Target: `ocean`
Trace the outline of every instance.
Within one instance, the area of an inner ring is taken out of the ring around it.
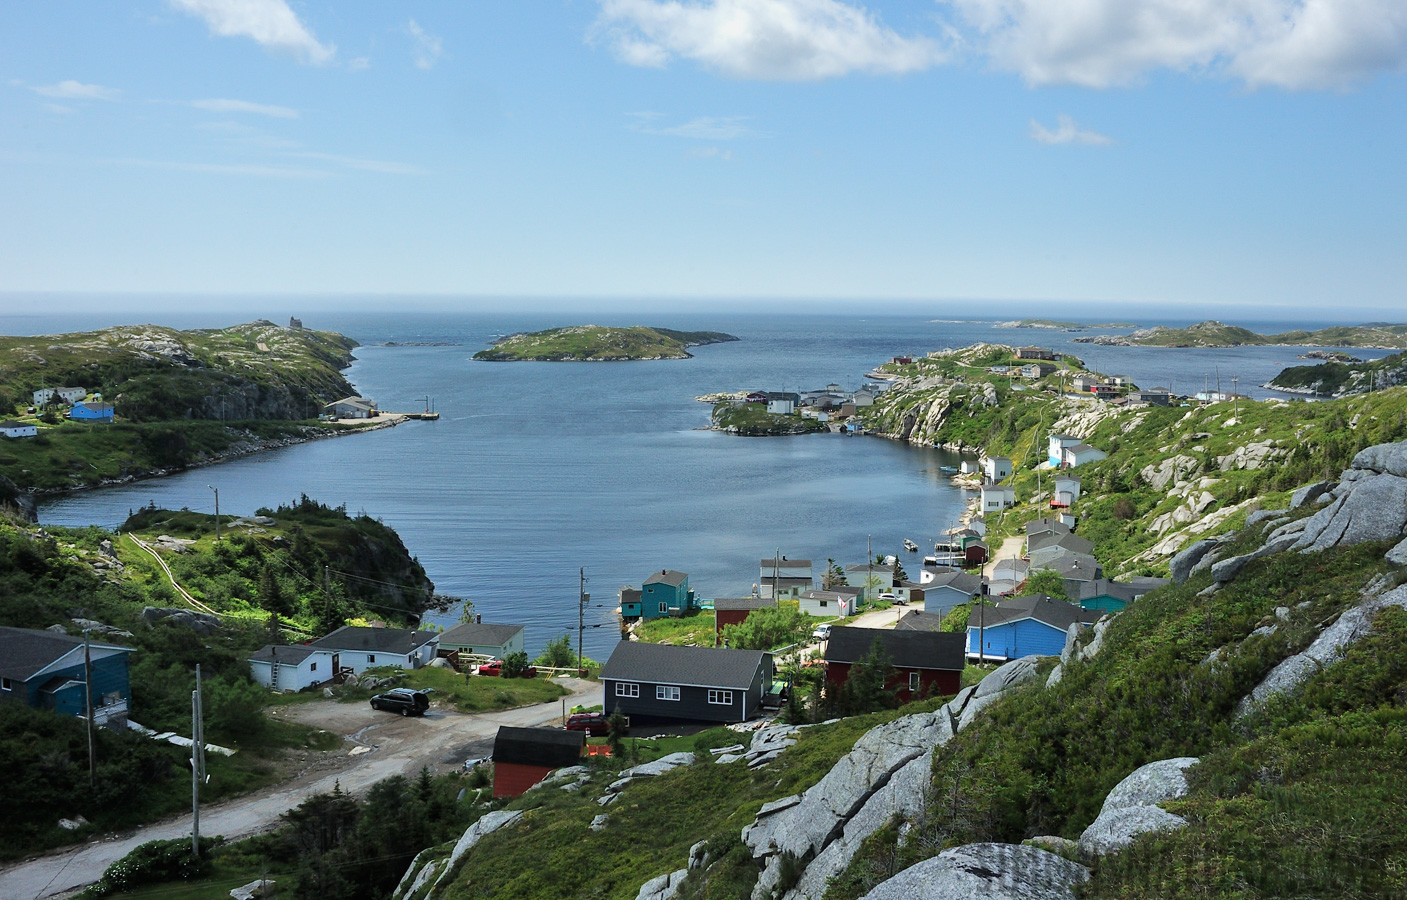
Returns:
[[[759,561],[777,554],[812,560],[818,578],[828,559],[861,564],[868,546],[916,566],[915,555],[901,551],[904,538],[928,545],[960,518],[966,497],[938,467],[959,462],[952,453],[874,438],[834,435],[746,438],[706,431],[710,408],[693,397],[713,391],[807,389],[835,382],[855,389],[866,372],[891,357],[986,341],[1041,345],[1076,354],[1101,371],[1189,393],[1220,377],[1223,389],[1266,396],[1258,386],[1297,358],[1297,348],[1243,348],[1211,351],[1071,345],[1069,332],[997,328],[990,322],[937,322],[914,316],[634,316],[326,315],[305,319],[306,326],[340,331],[363,343],[347,376],[361,393],[393,411],[418,411],[430,397],[441,419],[291,447],[158,479],[79,493],[42,503],[41,523],[116,526],[143,504],[213,511],[212,485],[219,488],[222,514],[241,515],[295,500],[301,494],[380,519],[397,530],[442,593],[467,598],[484,621],[525,624],[529,651],[577,628],[579,571],[588,577],[585,653],[604,660],[617,640],[616,591],[666,567],[684,571],[701,597],[745,596],[760,576]],[[485,363],[469,359],[498,335],[586,321],[727,331],[743,340],[697,348],[693,360],[608,363]],[[0,317],[0,332],[44,333],[115,325],[118,320]],[[1256,330],[1299,328],[1301,323],[1276,323]],[[380,346],[388,342],[445,344],[441,346]],[[454,612],[429,620],[450,625]],[[179,327],[230,323],[193,321]]]

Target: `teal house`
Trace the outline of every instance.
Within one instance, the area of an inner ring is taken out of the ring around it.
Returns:
[[[131,694],[128,667],[129,648],[91,641],[88,651],[91,671],[91,686],[86,678],[84,644],[81,638],[40,630],[0,627],[0,702],[15,702],[67,716],[84,716],[86,711],[85,689],[90,694],[95,723],[120,726],[125,723]]]
[[[699,609],[699,603],[694,591],[689,588],[688,574],[677,571],[664,569],[647,577],[638,591],[630,587],[622,588],[620,595],[622,617],[628,620],[640,618],[647,619],[682,616]]]
[[[1136,577],[1130,582],[1118,582],[1107,579],[1099,579],[1092,581],[1066,580],[1066,591],[1071,598],[1077,600],[1082,609],[1110,613],[1122,611],[1126,606],[1150,591],[1168,584],[1168,579],[1145,577]]]

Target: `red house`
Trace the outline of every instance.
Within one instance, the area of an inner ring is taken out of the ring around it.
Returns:
[[[579,764],[587,736],[581,731],[568,731],[554,728],[501,726],[496,734],[492,757],[494,768],[493,796],[497,798],[518,796],[537,784],[555,769]]]
[[[742,624],[754,610],[775,607],[776,601],[772,599],[765,599],[758,597],[748,597],[744,598],[718,598],[714,600],[714,605],[716,624],[716,644],[721,646],[724,626]]]
[[[835,627],[831,630],[825,653],[827,682],[838,687],[848,680],[852,667],[866,658],[877,640],[890,662],[892,674],[885,684],[903,704],[923,696],[946,696],[958,693],[965,664],[965,635],[933,631],[872,629],[852,627]]]

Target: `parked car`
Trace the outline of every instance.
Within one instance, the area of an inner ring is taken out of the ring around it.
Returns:
[[[466,759],[463,765],[464,771],[469,771],[480,765],[491,761],[491,757],[471,757],[473,758]]]
[[[829,624],[821,624],[813,632],[813,639],[824,641],[829,639],[831,628]]]
[[[607,735],[609,731],[609,717],[602,712],[590,712],[569,715],[565,726],[567,730],[585,731],[588,735],[597,737]],[[625,728],[628,732],[628,718]]]
[[[370,704],[372,708],[379,711],[388,711],[399,712],[404,716],[422,716],[429,706],[429,698],[426,692],[402,688],[397,688],[371,697]]]
[[[494,660],[489,663],[479,666],[478,670],[478,674],[486,676],[503,676],[502,668],[504,663],[500,660]],[[533,666],[529,666],[516,677],[527,678],[535,678],[538,670]]]
[[[877,600],[889,602],[893,603],[902,601],[897,594],[890,592],[883,592],[877,595]]]

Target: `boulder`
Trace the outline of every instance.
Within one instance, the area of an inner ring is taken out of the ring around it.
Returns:
[[[621,773],[623,779],[658,776],[680,766],[691,765],[695,760],[695,754],[691,752],[676,752],[649,763],[638,765],[630,768]]]
[[[696,843],[690,847],[688,860],[688,869],[691,870],[706,868],[710,860],[707,850],[708,842],[705,840]]]
[[[1084,630],[1080,623],[1072,623],[1067,629],[1065,642],[1060,657],[1060,661],[1061,665],[1068,663],[1078,648],[1078,641]]]
[[[1407,441],[1398,443],[1377,445],[1360,451],[1355,457],[1351,465],[1351,469],[1366,470],[1378,473],[1386,473],[1401,477],[1407,477]]]
[[[1031,655],[1007,662],[983,678],[975,692],[974,699],[979,699],[1006,691],[1015,686],[1035,678],[1037,666],[1042,657],[1035,655]]]
[[[589,826],[590,830],[595,831],[599,831],[605,828],[609,818],[607,814],[603,813],[595,816],[592,820]]]
[[[1383,473],[1355,480],[1348,491],[1309,518],[1302,534],[1294,546],[1302,551],[1313,551],[1371,541],[1401,539],[1407,524],[1407,477]],[[1374,448],[1367,448],[1360,457]]]
[[[1106,797],[1099,816],[1081,835],[1078,845],[1082,853],[1094,856],[1104,855],[1124,849],[1140,834],[1152,831],[1171,830],[1185,826],[1187,821],[1163,810],[1157,804],[1185,795],[1187,788],[1185,770],[1198,762],[1193,756],[1151,762],[1137,769],[1115,786]]]
[[[1307,504],[1315,501],[1333,487],[1333,483],[1326,481],[1321,481],[1302,486],[1293,493],[1290,504],[1290,509],[1297,509]]]
[[[1040,848],[1018,845],[989,843],[967,845],[948,849],[903,871],[872,889],[862,900],[1039,900],[1075,900],[1074,887],[1089,880],[1089,869]]]
[[[1407,539],[1405,539],[1388,551],[1385,557],[1388,562],[1401,566],[1407,566]]]
[[[688,869],[681,869],[655,878],[648,881],[639,889],[636,900],[669,900],[675,896],[688,873]]]
[[[168,621],[173,624],[189,628],[198,634],[209,635],[222,629],[219,618],[211,614],[178,608],[162,608],[146,606],[142,611],[141,618],[147,622]]]
[[[272,879],[260,879],[230,890],[228,895],[235,900],[261,900],[266,897],[274,897],[277,893],[276,888],[277,882]]]
[[[1253,528],[1263,523],[1284,515],[1288,510],[1278,509],[1276,510],[1258,510],[1249,514],[1245,521],[1245,527],[1249,528]]]
[[[1196,542],[1174,555],[1170,561],[1169,566],[1173,580],[1178,584],[1185,583],[1191,575],[1193,567],[1197,565],[1207,554],[1218,546],[1219,541],[1211,539],[1204,539]]]
[[[1063,678],[1063,673],[1064,663],[1055,666],[1048,677],[1046,684],[1046,688],[1051,688],[1058,684]]]
[[[447,876],[453,871],[466,853],[484,837],[518,821],[523,815],[522,811],[497,810],[486,813],[465,831],[454,847],[441,873],[431,888],[429,895],[433,896]]]
[[[1157,491],[1165,490],[1169,484],[1182,480],[1184,476],[1197,470],[1201,463],[1193,457],[1186,455],[1176,455],[1164,459],[1156,466],[1150,465],[1143,468],[1140,472],[1141,478]]]
[[[1094,625],[1092,629],[1093,637],[1087,644],[1079,650],[1078,659],[1085,661],[1093,658],[1102,650],[1105,633],[1111,621],[1110,617],[1106,615],[1100,618]]]
[[[1407,585],[1384,594],[1372,596],[1345,612],[1303,651],[1286,659],[1276,666],[1238,706],[1235,715],[1239,718],[1250,713],[1260,703],[1271,697],[1292,692],[1321,669],[1341,659],[1345,649],[1371,633],[1373,616],[1387,605],[1407,609]]]

